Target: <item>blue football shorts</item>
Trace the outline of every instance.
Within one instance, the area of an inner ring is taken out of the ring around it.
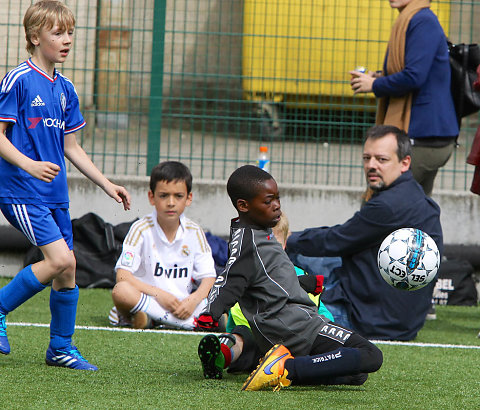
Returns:
[[[50,208],[44,205],[24,204],[0,204],[0,208],[3,214],[10,224],[23,233],[32,244],[36,246],[43,246],[63,238],[71,251],[73,248],[73,241],[72,226],[68,208]]]

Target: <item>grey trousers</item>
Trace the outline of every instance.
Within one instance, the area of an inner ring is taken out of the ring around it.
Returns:
[[[412,160],[410,168],[415,179],[423,188],[426,195],[431,196],[433,189],[434,181],[439,168],[444,166],[452,155],[455,144],[452,140],[452,143],[444,147],[412,146]]]

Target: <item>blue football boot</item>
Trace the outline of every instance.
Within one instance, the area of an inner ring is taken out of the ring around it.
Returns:
[[[96,366],[89,363],[80,353],[76,347],[72,345],[70,347],[62,349],[53,349],[49,346],[46,353],[46,364],[50,366],[66,367],[68,368],[80,370],[88,370],[95,371],[99,369]]]
[[[10,353],[10,347],[6,331],[6,315],[0,312],[0,353],[6,355]]]

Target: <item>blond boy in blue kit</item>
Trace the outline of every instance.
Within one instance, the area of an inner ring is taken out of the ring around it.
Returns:
[[[73,249],[72,225],[70,219],[65,157],[82,173],[115,200],[123,205],[125,210],[130,209],[130,197],[125,188],[112,183],[98,170],[77,142],[75,132],[87,124],[80,113],[78,96],[71,81],[58,72],[54,65],[65,61],[72,47],[75,19],[71,11],[61,1],[39,1],[29,6],[23,21],[30,58],[6,74],[0,85],[0,205],[0,209],[10,224],[22,232],[34,246],[38,246],[45,260],[27,266],[15,275],[14,279],[0,290],[0,353],[9,354],[11,350],[6,331],[6,315],[41,291],[51,282],[50,303],[51,318],[50,329],[50,340],[45,359],[47,365],[94,371],[98,368],[87,361],[73,344],[72,339],[74,332],[79,291],[75,281],[76,264]]]

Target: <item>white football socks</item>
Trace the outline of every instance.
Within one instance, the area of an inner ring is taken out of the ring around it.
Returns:
[[[199,304],[190,318],[183,320],[176,317],[170,312],[165,309],[156,301],[154,297],[141,293],[140,299],[136,305],[130,311],[131,314],[135,314],[139,311],[143,311],[153,320],[162,324],[182,329],[192,330],[194,327],[194,317],[199,315],[205,306],[205,299]]]

